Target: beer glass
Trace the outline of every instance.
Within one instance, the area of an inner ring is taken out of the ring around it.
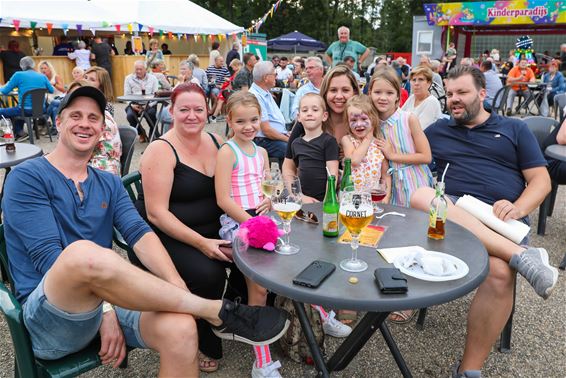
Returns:
[[[277,247],[275,252],[285,255],[290,255],[298,253],[300,249],[298,246],[290,243],[291,222],[298,210],[301,210],[302,200],[302,195],[300,182],[298,177],[291,175],[283,175],[281,186],[276,187],[271,197],[273,208],[282,220],[285,235],[281,242]]]
[[[368,264],[364,261],[357,258],[357,250],[359,246],[359,237],[363,229],[370,224],[373,218],[374,214],[370,192],[363,189],[357,189],[353,187],[347,187],[342,192],[340,204],[340,212],[339,214],[341,223],[347,228],[350,233],[352,238],[351,242],[352,254],[351,258],[346,259],[340,262],[340,267],[344,270],[350,272],[360,272],[364,271],[368,268]]]
[[[263,171],[261,182],[261,188],[263,195],[267,198],[271,198],[273,194],[278,190],[281,191],[283,188],[283,183],[281,173],[277,171],[267,169]],[[281,225],[279,221],[273,217],[270,217],[276,224],[277,226]]]

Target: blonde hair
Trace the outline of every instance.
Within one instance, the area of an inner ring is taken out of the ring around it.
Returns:
[[[245,92],[239,91],[230,95],[226,104],[226,115],[227,119],[231,119],[231,116],[235,108],[239,106],[252,107],[256,108],[260,116],[261,114],[261,107],[256,97],[251,92]]]
[[[373,85],[374,85],[377,80],[383,80],[390,84],[394,88],[397,93],[397,97],[396,104],[398,108],[400,102],[401,88],[401,84],[397,72],[392,67],[386,66],[377,68],[371,78],[370,83],[368,89],[368,93],[371,95]],[[379,115],[379,113],[373,101],[371,102],[375,112]]]
[[[424,66],[418,66],[412,70],[410,74],[410,80],[412,80],[414,76],[420,75],[424,76],[427,82],[432,83],[433,78],[433,74],[432,70],[428,67]]]
[[[323,98],[318,94],[314,93],[306,93],[301,99],[299,105],[299,110],[301,106],[303,101],[304,100],[310,98],[315,98],[319,101],[320,105],[324,112],[328,111],[327,110],[327,107],[325,102]]]
[[[148,45],[151,50],[152,45],[157,45],[159,48],[159,43],[157,39],[153,38],[149,40]]]
[[[374,137],[383,137],[381,131],[379,117],[369,96],[364,94],[360,94],[354,96],[347,101],[346,106],[347,109],[354,107],[360,109],[364,114],[368,115],[371,121],[373,128],[373,133]],[[353,136],[353,133],[350,127],[348,127],[348,133]]]
[[[38,67],[41,69],[41,66],[45,64],[49,69],[51,73],[51,77],[50,80],[54,79],[57,75],[57,73],[53,65],[49,61],[45,60],[44,60],[40,62]]]

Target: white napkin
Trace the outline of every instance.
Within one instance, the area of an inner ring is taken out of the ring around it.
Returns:
[[[491,229],[517,244],[519,244],[529,232],[530,227],[519,221],[515,220],[503,221],[494,215],[492,206],[479,200],[472,196],[468,195],[464,195],[457,201],[455,205],[467,211]]]
[[[408,246],[406,247],[382,248],[377,249],[380,254],[388,263],[392,264],[398,256],[408,254],[420,252],[424,252],[426,251],[423,247],[417,246]]]
[[[417,252],[404,255],[398,259],[400,264],[407,270],[416,265],[420,266],[424,273],[433,276],[449,276],[455,274],[457,271],[455,264],[448,260],[439,256],[432,256],[426,253]]]

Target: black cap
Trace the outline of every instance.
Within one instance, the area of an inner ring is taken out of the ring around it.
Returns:
[[[101,91],[94,87],[90,86],[83,86],[79,87],[66,95],[60,103],[58,111],[58,115],[60,115],[64,109],[70,105],[76,98],[81,97],[87,97],[91,98],[95,100],[99,107],[102,115],[104,116],[105,112],[106,104],[106,99],[104,95]]]

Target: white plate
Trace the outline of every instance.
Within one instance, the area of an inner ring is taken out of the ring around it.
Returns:
[[[467,275],[469,271],[467,264],[459,258],[444,253],[433,251],[425,251],[423,254],[442,258],[451,262],[456,266],[456,271],[454,274],[446,276],[436,276],[428,274],[423,271],[421,266],[415,264],[408,269],[403,267],[400,262],[404,254],[397,257],[394,262],[394,266],[399,269],[402,273],[424,281],[432,281],[437,282],[455,280],[459,279]]]

